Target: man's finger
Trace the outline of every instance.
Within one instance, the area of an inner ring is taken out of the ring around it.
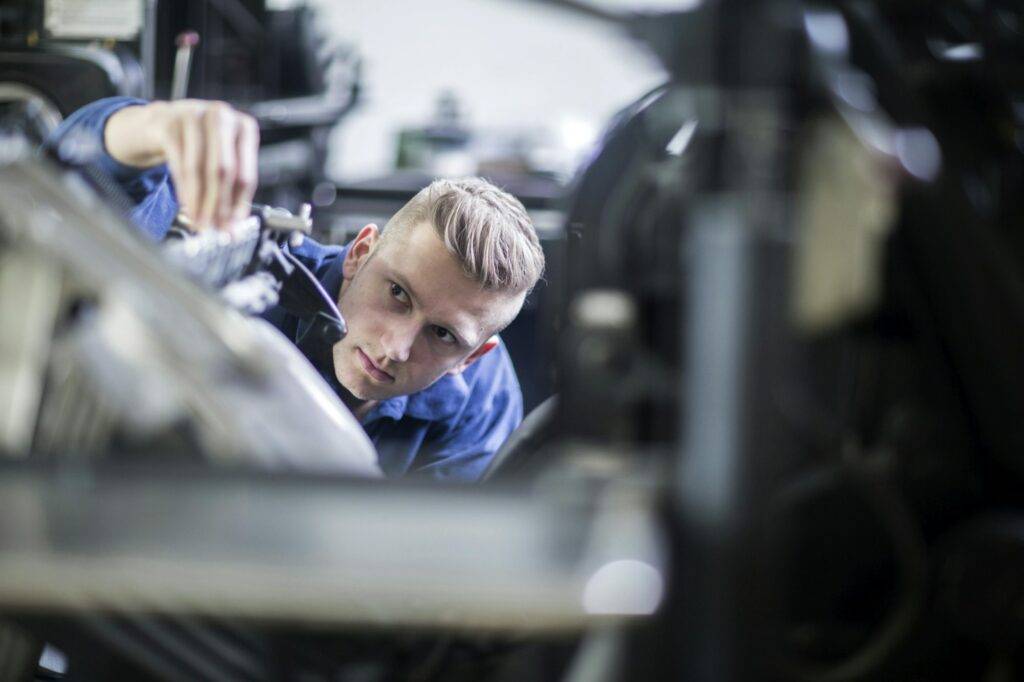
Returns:
[[[223,217],[222,206],[228,206],[230,190],[234,183],[235,165],[233,142],[235,135],[233,128],[234,115],[224,104],[215,104],[207,108],[203,116],[203,128],[205,140],[205,155],[203,173],[203,195],[200,213],[202,222],[209,226],[223,227],[226,222]]]
[[[182,175],[182,148],[179,140],[171,138],[165,141],[163,146],[167,164],[171,177],[175,179],[175,185],[179,207],[179,211],[183,211],[188,215],[192,215],[187,209],[187,203],[184,197],[184,191],[178,180]]]
[[[192,112],[186,112],[177,120],[177,126],[180,130],[181,160],[179,175],[175,178],[175,185],[179,190],[181,202],[185,208],[186,214],[191,218],[196,229],[203,229],[201,208],[203,184],[202,179],[203,156],[202,152],[203,140],[202,128],[198,117]]]
[[[232,210],[232,216],[236,221],[244,218],[250,213],[250,205],[257,186],[258,176],[258,159],[259,131],[257,122],[250,116],[242,115],[239,121],[236,152],[237,158],[237,171],[231,198]]]
[[[216,209],[216,224],[220,229],[230,229],[233,207],[233,194],[239,167],[236,145],[236,141],[240,127],[239,114],[225,105],[218,105],[222,108],[220,112],[220,127],[217,140],[219,144],[220,161],[216,175],[216,179],[218,195]]]

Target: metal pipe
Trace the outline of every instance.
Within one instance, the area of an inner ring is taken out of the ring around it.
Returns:
[[[152,100],[155,96],[156,66],[156,33],[158,0],[146,0],[145,9],[144,24],[140,42],[140,51],[143,64],[144,76],[144,97]]]
[[[197,32],[189,30],[179,34],[176,39],[177,49],[175,59],[170,98],[171,100],[184,99],[187,93],[190,73],[191,58],[193,50],[200,40]]]

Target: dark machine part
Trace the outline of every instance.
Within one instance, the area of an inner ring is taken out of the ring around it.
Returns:
[[[561,442],[664,457],[674,474],[669,525],[675,529],[675,570],[667,607],[655,623],[633,632],[619,678],[719,680],[1018,679],[1021,647],[1008,603],[1022,589],[1013,524],[970,526],[972,518],[998,513],[1018,521],[1022,510],[1019,411],[1024,298],[1021,232],[1022,126],[1023,8],[1007,2],[733,2],[722,0],[672,15],[611,17],[650,45],[673,75],[672,81],[622,112],[577,181],[567,222],[568,250],[559,342]],[[836,293],[818,318],[813,295]],[[826,272],[805,279],[807,262],[824,265]]]
[[[1001,658],[1016,656],[1024,640],[1024,621],[1021,610],[1024,591],[1020,576],[1024,559],[1024,527],[1021,516],[1004,514],[992,514],[978,517],[953,528],[937,547],[936,588],[938,607],[961,634],[974,643],[991,647],[997,654],[996,666],[1002,664]]]
[[[267,64],[259,51],[274,50],[266,28],[268,17],[273,13],[266,9],[264,0],[240,0],[229,2],[209,2],[205,0],[190,0],[186,2],[158,2],[156,23],[160,28],[157,39],[154,92],[157,97],[171,97],[177,49],[177,36],[186,31],[195,31],[203,41],[193,55],[189,97],[224,99],[228,101],[256,101],[270,98],[263,95],[269,90],[280,87],[280,82],[265,82]]]
[[[30,0],[11,0],[0,6],[0,115],[12,122],[2,124],[32,134],[38,143],[64,117],[89,102],[116,95],[164,99],[186,96],[224,100],[256,117],[261,129],[260,200],[273,205],[296,205],[311,195],[315,186],[326,180],[324,170],[329,132],[358,103],[361,84],[361,59],[351,46],[327,38],[318,27],[315,10],[304,4],[281,10],[267,9],[264,0],[143,0],[127,6],[139,9],[134,32],[125,30],[127,19],[102,0],[68,4]],[[63,17],[66,25],[61,28],[52,17]],[[173,88],[176,65],[181,76]],[[196,44],[192,37],[202,36],[202,44]],[[186,82],[182,68],[191,75]],[[188,44],[178,45],[183,36]]]
[[[250,218],[230,240],[215,231],[198,234],[190,233],[185,216],[179,215],[167,238],[165,252],[175,266],[191,278],[215,290],[222,290],[222,296],[229,304],[247,314],[259,315],[272,305],[279,305],[288,312],[306,322],[308,327],[299,344],[307,337],[331,345],[342,339],[346,332],[346,326],[335,302],[323,288],[319,281],[287,247],[300,245],[312,230],[311,206],[305,203],[297,216],[282,208],[253,204]]]
[[[144,85],[140,65],[129,52],[121,50],[112,51],[96,47],[62,44],[39,44],[33,47],[9,45],[6,41],[0,41],[0,111],[4,119],[0,123],[5,129],[28,134],[38,144],[67,116],[82,106],[98,99],[117,95],[142,96]]]
[[[310,108],[310,97],[324,95],[353,95],[359,89],[357,56],[344,45],[334,44],[317,28],[315,10],[301,2],[293,9],[270,10],[263,0],[235,0],[231,2],[208,0],[187,0],[183,2],[159,2],[156,16],[159,31],[156,50],[155,93],[159,98],[172,94],[176,56],[179,50],[178,36],[190,32],[196,32],[203,41],[193,51],[188,96],[211,99],[221,99],[244,106],[248,104],[266,114],[261,127],[272,134],[269,142],[276,142],[276,137],[311,126],[336,123],[339,112],[327,106],[317,111]],[[263,112],[263,105],[272,105],[275,112]],[[348,103],[347,97],[334,103]],[[291,111],[281,110],[291,104]]]
[[[331,128],[358,104],[361,85],[361,65],[359,55],[347,44],[334,42],[318,28],[315,10],[303,3],[291,9],[269,10],[263,0],[187,0],[179,2],[158,2],[155,14],[156,31],[154,90],[156,97],[173,96],[172,86],[179,47],[175,37],[194,30],[203,40],[192,52],[188,96],[224,100],[256,117],[261,129],[260,200],[274,205],[294,205],[310,196],[316,184],[323,182],[328,136]]]
[[[747,680],[763,677],[767,668],[755,650],[764,626],[754,548],[754,522],[769,493],[763,482],[784,463],[770,460],[774,452],[797,453],[797,444],[777,418],[772,394],[779,375],[792,368],[793,340],[783,313],[785,309],[795,163],[792,137],[799,99],[799,9],[796,2],[717,2],[672,15],[636,18],[629,28],[647,38],[674,78],[622,112],[607,132],[598,153],[577,180],[567,219],[566,295],[562,311],[560,409],[563,441],[605,450],[612,446],[632,458],[660,460],[672,487],[669,517],[677,535],[669,602],[658,623],[634,632],[618,675],[638,679]]]
[[[110,37],[124,30],[123,22],[105,34],[70,38],[62,32],[60,19],[68,9],[57,7],[53,16],[55,24],[49,27],[46,18],[51,4],[29,0],[9,0],[0,7],[0,130],[19,133],[38,144],[67,116],[82,106],[98,99],[118,95],[141,97],[147,94],[147,82],[143,67],[144,38],[142,31],[116,39]]]
[[[959,395],[979,455],[1019,481],[1024,472],[1017,405],[1024,399],[1024,386],[1012,378],[1024,372],[1024,361],[1018,351],[1024,339],[1023,271],[1024,237],[1020,229],[1024,203],[1017,189],[1024,173],[1021,130],[1024,120],[1018,104],[1024,92],[1024,76],[1018,68],[1024,53],[1021,37],[1022,10],[1011,3],[991,3],[954,5],[928,23],[917,24],[910,38],[896,41],[877,27],[915,23],[912,13],[880,6],[873,15],[865,11],[847,13],[861,43],[852,46],[877,60],[877,69],[897,76],[879,80],[879,101],[888,108],[898,101],[912,101],[922,113],[917,120],[933,130],[942,148],[943,172],[934,185],[908,195],[898,235],[901,256],[907,257],[926,299],[918,313],[934,344],[932,351],[941,355],[947,379]],[[914,64],[914,68],[894,69],[894,61]],[[974,49],[963,54],[965,44]]]
[[[567,397],[559,406],[566,434],[599,441],[610,438],[617,442],[672,442],[676,435],[678,382],[673,380],[671,369],[679,364],[681,322],[676,278],[666,274],[678,269],[679,231],[662,229],[681,221],[678,181],[690,159],[668,153],[665,146],[697,113],[692,111],[687,119],[685,95],[671,84],[651,92],[619,115],[602,141],[601,150],[577,181],[567,216],[566,294],[561,315],[565,327],[560,350],[561,392]],[[606,398],[592,402],[595,391]],[[649,309],[658,309],[658,315],[646,314]]]
[[[332,346],[343,339],[347,330],[341,314],[336,305],[313,274],[291,253],[282,252],[292,271],[283,278],[280,305],[293,314],[310,322],[310,326],[297,341],[300,348],[304,347],[308,340]]]

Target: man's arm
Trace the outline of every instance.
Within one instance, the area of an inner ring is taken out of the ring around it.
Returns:
[[[147,102],[125,98],[112,98],[92,103],[71,115],[46,142],[67,162],[74,164],[87,161],[61,152],[65,143],[81,133],[97,141],[105,154],[89,160],[113,176],[138,204],[165,182],[169,172],[177,199],[168,196],[175,212],[179,206],[197,229],[216,228],[227,229],[233,221],[246,216],[256,187],[259,134],[255,120],[223,103],[198,100],[184,100],[172,102]]]
[[[247,217],[256,187],[259,133],[255,120],[224,103],[199,100],[183,100],[172,102],[156,102],[120,109],[108,118],[104,133],[104,145],[113,159],[127,166],[147,168],[167,163],[182,209],[198,229],[214,228],[227,229],[234,221]]]

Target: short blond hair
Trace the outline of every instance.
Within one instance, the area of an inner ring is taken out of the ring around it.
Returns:
[[[488,289],[513,293],[529,292],[543,274],[545,263],[538,236],[523,204],[515,197],[482,178],[471,177],[456,179],[438,179],[420,191],[389,220],[382,233],[383,239],[388,239],[412,225],[428,219],[448,250],[458,259],[467,275]]]

